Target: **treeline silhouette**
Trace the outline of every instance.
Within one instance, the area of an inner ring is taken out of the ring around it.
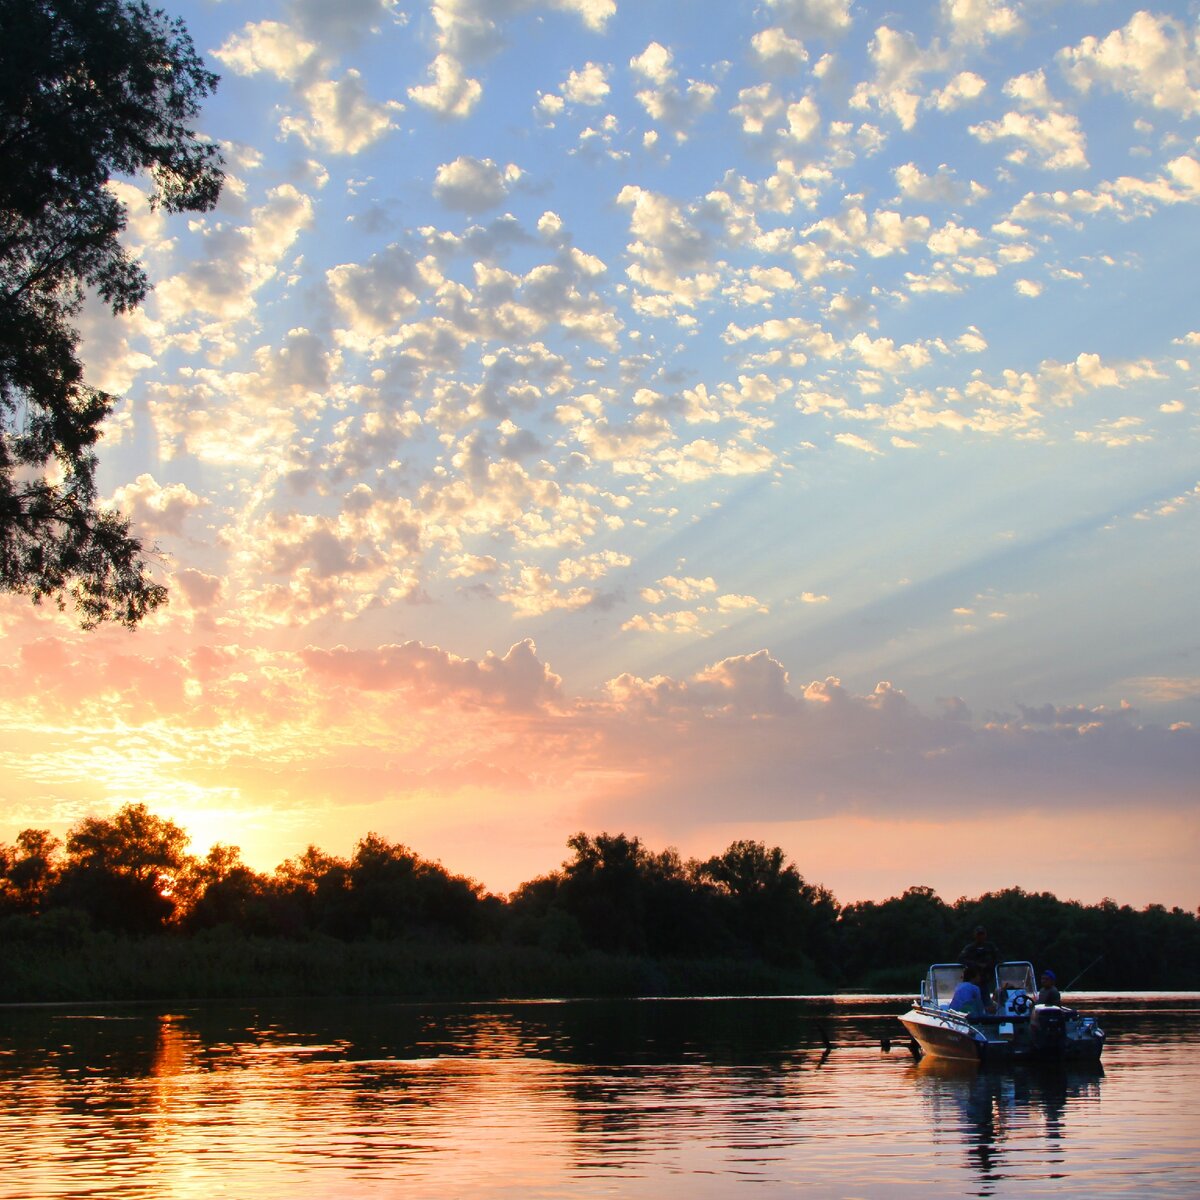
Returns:
[[[170,970],[190,974],[189,994],[221,985],[207,970],[236,942],[256,947],[236,960],[244,978],[223,988],[238,993],[278,971],[301,991],[338,990],[338,971],[362,976],[341,981],[352,989],[514,994],[538,991],[677,991],[741,985],[764,990],[843,987],[912,991],[929,962],[953,960],[976,924],[984,924],[1004,955],[1055,968],[1061,983],[1096,989],[1200,989],[1200,919],[1186,910],[1153,905],[1139,911],[1108,899],[1091,906],[1012,888],[946,904],[930,887],[912,887],[896,898],[840,905],[826,888],[806,882],[780,848],[742,839],[707,860],[683,860],[673,848],[655,852],[626,834],[575,834],[563,865],[502,897],[399,844],[369,833],[344,860],[311,846],[267,875],[247,867],[236,847],[216,845],[203,857],[188,854],[185,829],[137,804],[108,817],[85,817],[60,842],[44,830],[28,829],[0,850],[0,935],[19,999],[39,989],[38,979],[66,954],[92,953],[93,970],[112,970],[112,955],[138,955],[156,993],[171,994]],[[470,981],[456,983],[445,974],[451,959]],[[88,991],[59,982],[54,995]],[[129,948],[153,940],[153,955]],[[322,963],[335,976],[321,984]]]

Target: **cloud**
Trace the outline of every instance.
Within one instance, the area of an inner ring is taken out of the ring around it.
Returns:
[[[198,611],[211,609],[222,600],[223,581],[220,577],[207,574],[193,568],[186,568],[175,575],[174,582],[182,592],[191,608]]]
[[[704,637],[700,614],[689,610],[676,610],[676,611],[636,614],[621,625],[622,632],[642,632],[686,635]]]
[[[632,239],[627,249],[633,261],[628,270],[630,280],[660,295],[664,312],[676,307],[690,308],[716,288],[719,278],[711,261],[717,248],[713,237],[682,205],[666,196],[632,185],[625,185],[617,196],[617,204],[629,208]],[[654,312],[658,306],[652,301],[643,307]]]
[[[969,127],[969,132],[984,144],[1011,139],[1023,144],[1008,155],[1010,161],[1024,163],[1032,153],[1039,165],[1049,170],[1087,168],[1086,138],[1077,116],[1066,112],[1048,89],[1043,71],[1039,70],[1009,79],[1003,92],[1018,103],[1020,111],[1008,111],[1000,120],[983,122]]]
[[[686,130],[711,108],[717,95],[717,86],[707,82],[688,80],[685,87],[675,83],[677,74],[672,52],[658,42],[651,42],[640,54],[629,59],[630,70],[654,85],[638,91],[635,96],[651,118],[673,131],[679,140],[686,138]]]
[[[403,26],[407,21],[407,16],[397,11],[390,0],[341,0],[336,4],[330,4],[323,0],[287,0],[288,11],[305,34],[324,46],[332,45],[339,48],[357,46],[367,35],[379,35],[386,21]]]
[[[511,606],[516,617],[529,618],[560,610],[571,611],[586,607],[597,597],[594,589],[586,586],[578,586],[562,590],[558,587],[556,578],[540,567],[532,566],[521,566],[516,576],[497,596],[500,601]]]
[[[987,86],[986,80],[974,72],[965,71],[957,74],[942,89],[936,89],[931,93],[930,100],[934,107],[943,112],[953,112],[981,96]]]
[[[365,264],[342,264],[329,270],[326,277],[330,293],[354,340],[360,344],[366,339],[387,336],[405,318],[417,310],[421,295],[428,284],[419,262],[409,249],[393,245],[370,257]]]
[[[791,140],[800,143],[808,142],[819,130],[821,123],[820,113],[815,101],[811,96],[805,96],[798,101],[788,104],[786,109],[787,135]]]
[[[840,433],[835,435],[835,441],[847,447],[867,454],[876,456],[883,453],[869,441],[859,435],[847,433]]]
[[[676,681],[664,676],[656,676],[648,680],[625,673],[605,685],[606,695],[617,711],[628,715],[666,717],[696,713],[708,713],[735,716],[780,714],[794,710],[797,702],[787,691],[788,677],[782,665],[764,650],[750,655],[727,658],[708,667],[689,680]]]
[[[738,95],[738,104],[731,109],[731,113],[741,121],[743,132],[753,135],[762,135],[780,116],[784,110],[784,103],[771,84],[767,83],[742,89]]]
[[[775,27],[755,33],[751,39],[751,46],[761,62],[769,69],[780,72],[789,72],[795,70],[809,59],[808,52],[800,39],[791,36],[781,28]]]
[[[703,578],[666,576],[659,580],[653,586],[642,588],[640,594],[642,599],[652,604],[658,604],[669,598],[687,601],[694,600],[717,591],[717,583],[710,577]]]
[[[786,33],[800,37],[815,37],[836,38],[846,33],[852,25],[851,0],[767,0],[767,9]]]
[[[183,524],[188,515],[205,505],[206,501],[181,483],[161,486],[150,473],[141,473],[133,483],[118,488],[113,495],[113,504],[136,525],[139,536],[150,539],[161,534],[181,535],[183,531]]]
[[[246,25],[240,33],[229,37],[212,55],[237,75],[250,76],[263,72],[282,80],[297,82],[309,76],[318,57],[318,48],[315,43],[298,36],[289,25],[274,21],[265,21]]]
[[[980,45],[992,38],[1011,36],[1024,31],[1025,26],[1017,10],[998,0],[942,0],[941,7],[943,17],[949,24],[954,42]]]
[[[1200,115],[1200,68],[1196,54],[1194,36],[1176,18],[1140,11],[1133,15],[1125,26],[1108,34],[1102,41],[1089,35],[1076,46],[1064,48],[1058,55],[1059,66],[1073,86],[1085,93],[1097,85],[1122,93],[1131,100],[1149,104],[1156,109],[1174,111],[1186,116]]]
[[[429,68],[430,84],[410,87],[407,92],[412,102],[447,117],[464,118],[470,114],[482,97],[482,86],[478,80],[467,76],[460,61],[450,55],[444,53],[436,56]]]
[[[984,144],[1011,139],[1022,144],[1008,156],[1013,162],[1027,162],[1031,152],[1037,164],[1048,170],[1075,169],[1087,167],[1086,138],[1075,115],[1053,112],[1040,117],[1036,114],[1010,111],[997,121],[989,121],[970,126],[969,132]]]
[[[894,814],[900,806],[915,819],[952,814],[965,805],[998,802],[1012,809],[1036,809],[1047,803],[1081,811],[1125,804],[1145,789],[1173,808],[1189,804],[1194,791],[1189,776],[1200,763],[1200,737],[1190,730],[1139,725],[1131,709],[1029,707],[974,724],[961,701],[927,716],[892,684],[884,682],[865,695],[856,695],[835,678],[814,682],[795,695],[782,664],[764,652],[723,660],[688,680],[619,676],[606,686],[611,712],[603,728],[638,772],[593,802],[599,820],[631,820],[637,805],[678,829],[727,818],[729,797],[736,794],[741,820],[785,821],[837,814]]]
[[[505,44],[505,24],[521,14],[542,9],[555,10],[577,14],[588,30],[595,33],[603,32],[608,21],[616,12],[616,0],[432,0],[431,11],[437,30],[437,42],[441,49],[463,60],[478,60],[496,53]]]
[[[254,294],[277,275],[280,261],[298,237],[314,222],[314,209],[311,198],[289,183],[270,189],[264,204],[251,211],[248,223],[234,227],[223,222],[202,225],[203,255],[187,271],[164,280],[156,289],[154,297],[159,313],[169,324],[195,320],[200,315],[212,316],[222,321],[234,321],[249,316],[254,306]]]
[[[657,85],[664,86],[674,79],[676,72],[672,65],[673,56],[670,50],[657,42],[651,42],[640,54],[630,59],[629,65],[631,70]]]
[[[307,118],[286,117],[281,120],[280,127],[283,133],[296,135],[308,146],[346,155],[358,154],[396,128],[395,116],[405,108],[399,101],[376,102],[366,95],[361,77],[357,71],[351,70],[340,80],[320,80],[306,87],[302,94],[309,110]]]
[[[451,705],[495,707],[523,711],[555,703],[560,695],[561,679],[539,660],[535,644],[527,638],[513,645],[502,657],[489,651],[482,660],[466,659],[420,642],[386,645],[369,650],[352,650],[342,646],[326,649],[310,647],[302,652],[301,661],[317,681],[349,691],[399,691],[410,695],[419,704],[436,706]]]
[[[968,184],[960,183],[955,177],[955,173],[945,164],[941,164],[933,175],[925,175],[915,163],[909,162],[893,169],[893,174],[901,195],[907,199],[928,203],[934,202],[951,205],[962,203],[973,204],[987,195],[987,189],[973,180]]]
[[[318,15],[310,10],[307,23],[322,34],[321,42],[306,39],[286,24],[270,21],[248,24],[213,53],[215,57],[235,73],[249,78],[263,72],[292,85],[296,97],[307,107],[306,117],[284,113],[279,124],[283,134],[297,136],[307,145],[340,154],[357,154],[395,128],[394,116],[404,109],[398,101],[376,102],[367,96],[360,73],[352,68],[340,79],[328,78],[331,64],[327,54],[330,22],[311,19]],[[378,14],[378,2],[371,0],[368,6]]]
[[[593,106],[603,103],[609,94],[610,90],[605,68],[601,65],[589,61],[581,70],[572,70],[562,88],[563,97],[571,103]]]
[[[522,171],[514,164],[509,164],[502,169],[491,159],[480,160],[469,156],[461,156],[452,162],[440,165],[435,175],[434,196],[448,208],[471,213],[482,211],[500,204],[506,197],[510,188],[522,178]]]
[[[923,51],[912,34],[882,25],[876,29],[869,48],[870,59],[875,69],[874,81],[859,84],[849,103],[856,108],[877,107],[881,112],[892,114],[906,132],[914,128],[922,97],[922,76],[945,69],[948,61],[945,53],[936,44]]]

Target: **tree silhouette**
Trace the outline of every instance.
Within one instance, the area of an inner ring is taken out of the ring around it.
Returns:
[[[186,893],[191,861],[186,851],[188,836],[184,829],[170,820],[152,814],[144,804],[127,804],[111,818],[86,817],[69,831],[66,843],[66,863],[54,890],[54,903],[83,910],[101,927],[140,933],[161,929],[169,924]]]
[[[725,852],[696,865],[696,877],[713,885],[725,900],[724,908],[735,937],[753,953],[769,961],[783,963],[811,960],[827,963],[830,954],[837,907],[833,896],[824,889],[806,883],[793,863],[787,862],[783,849],[752,840],[739,840],[731,844]]]
[[[151,203],[172,212],[208,210],[216,203],[223,180],[217,148],[191,131],[201,100],[213,91],[218,77],[205,70],[182,23],[141,3],[118,0],[0,0],[0,287],[0,587],[63,605],[70,594],[85,628],[110,619],[132,626],[166,599],[165,589],[150,579],[143,547],[121,515],[98,506],[95,445],[115,398],[84,384],[74,321],[90,288],[117,314],[139,305],[149,288],[145,271],[119,244],[128,213],[108,181],[149,171],[154,187]]]
[[[41,910],[49,893],[58,877],[61,842],[45,830],[29,829],[20,832],[13,847],[0,847],[0,863],[4,869],[0,882],[0,908],[8,912],[35,913]]]

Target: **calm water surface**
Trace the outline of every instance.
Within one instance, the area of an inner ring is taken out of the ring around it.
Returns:
[[[0,1196],[13,1199],[69,1197],[406,1197],[760,1197],[1025,1197],[1200,1197],[1200,995],[1075,997],[1110,1033],[1103,1070],[992,1071],[914,1063],[903,1049],[880,1050],[881,1036],[896,1036],[903,998],[735,999],[404,1006],[379,1002],[196,1006],[158,1012],[139,1009],[0,1009]]]

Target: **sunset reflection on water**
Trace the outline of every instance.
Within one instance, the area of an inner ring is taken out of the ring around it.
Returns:
[[[905,1052],[882,1052],[879,1037],[891,1034],[898,1002],[858,997],[838,1000],[718,1000],[419,1006],[378,1003],[193,1007],[159,1014],[143,1010],[8,1009],[0,1013],[0,1136],[6,1197],[298,1197],[721,1196],[753,1184],[753,1195],[872,1196],[1187,1196],[1200,1194],[1195,1120],[1178,1098],[1199,1094],[1200,996],[1133,1004],[1110,997],[1102,1023],[1111,1031],[1105,1071],[989,1071],[912,1062]]]

